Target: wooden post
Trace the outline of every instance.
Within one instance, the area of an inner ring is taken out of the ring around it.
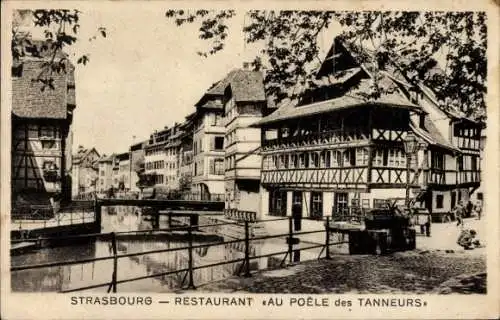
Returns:
[[[244,277],[251,277],[250,270],[250,239],[249,222],[250,221],[246,220],[244,221],[245,225],[245,272]]]
[[[94,221],[94,229],[99,232],[101,231],[102,212],[102,207],[100,203],[96,200],[94,206],[94,216],[95,214]]]
[[[330,235],[329,230],[329,225],[330,223],[328,215],[326,218],[326,223],[325,227],[326,235],[325,246],[326,254],[325,258],[329,260],[331,259],[329,247],[329,239]]]
[[[189,258],[188,265],[188,272],[189,278],[188,289],[197,289],[194,285],[193,272],[194,272],[193,267],[193,245],[192,226],[189,226],[188,231],[188,260]]]
[[[117,266],[118,262],[117,253],[116,236],[114,232],[111,233],[112,238],[112,242],[113,260],[113,265],[112,284],[112,289],[113,293],[116,293],[117,291]]]

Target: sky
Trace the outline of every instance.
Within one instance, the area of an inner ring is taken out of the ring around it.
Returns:
[[[220,80],[232,69],[242,67],[244,61],[252,61],[260,49],[258,45],[245,44],[242,29],[245,21],[241,10],[229,23],[229,33],[224,50],[207,58],[201,57],[195,52],[207,50],[209,43],[198,38],[198,30],[199,24],[195,23],[177,27],[173,20],[165,18],[165,11],[155,8],[134,6],[122,8],[119,12],[104,9],[83,11],[80,18],[79,40],[67,50],[74,63],[81,54],[88,54],[91,59],[87,65],[76,65],[75,75],[77,108],[74,113],[73,128],[73,149],[76,150],[80,144],[87,148],[94,147],[102,154],[126,152],[131,144],[147,139],[152,132],[183,121],[187,115],[195,110],[194,105],[214,82]],[[327,30],[320,36],[321,55],[324,56],[333,38],[332,30]],[[31,32],[33,38],[44,38],[40,29],[33,29],[27,21],[25,28]],[[106,39],[98,35],[94,41],[88,39],[99,34],[97,30],[101,26],[106,28]]]

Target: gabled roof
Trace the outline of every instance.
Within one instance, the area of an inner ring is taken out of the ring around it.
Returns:
[[[112,154],[108,156],[103,156],[97,161],[101,163],[108,162],[113,162],[114,158],[115,158],[115,154]]]
[[[83,148],[79,148],[76,153],[72,155],[73,163],[76,164],[80,163],[81,162],[89,155],[93,152],[95,152],[99,158],[100,156],[100,155],[98,151],[94,148],[85,148],[81,147]]]

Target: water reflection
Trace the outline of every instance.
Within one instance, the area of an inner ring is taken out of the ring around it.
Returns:
[[[107,260],[88,263],[11,272],[12,291],[28,292],[53,291],[59,292],[109,282],[113,271],[113,260]],[[118,262],[117,279],[121,280],[168,272],[188,267],[188,250],[175,251],[120,258]],[[109,241],[94,240],[95,241],[70,247],[47,248],[17,256],[12,256],[11,262],[13,266],[110,256],[112,253]],[[193,250],[194,266],[200,266],[244,258],[244,243],[216,244],[225,240],[234,240],[228,238],[224,239],[219,233],[219,237],[197,237],[193,245],[212,244],[211,246]],[[118,292],[170,292],[180,289],[183,283],[187,286],[187,278],[184,272],[166,276],[162,276],[118,284]],[[186,247],[187,241],[146,234],[141,239],[117,238],[117,249],[119,253],[129,253]],[[152,224],[131,208],[114,208],[115,212],[103,212],[103,232],[133,230],[133,225],[137,229],[150,229]],[[236,274],[241,270],[242,264],[239,262],[195,270],[193,277],[195,286],[210,282],[223,279]],[[251,241],[250,253],[253,256],[286,250],[284,239],[271,239],[266,241]],[[254,259],[251,263],[251,269],[255,270],[277,266],[284,256]],[[319,253],[307,251],[302,254],[303,258],[314,259]],[[90,290],[97,292],[106,292],[107,286]]]

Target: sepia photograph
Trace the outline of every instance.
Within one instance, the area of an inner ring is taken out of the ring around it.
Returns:
[[[154,7],[133,1],[127,6],[81,7],[76,3],[14,7],[2,16],[2,62],[9,61],[10,71],[2,73],[2,86],[9,81],[9,97],[2,96],[2,161],[2,212],[2,243],[2,282],[9,281],[8,294],[57,294],[69,306],[136,306],[155,305],[191,307],[335,307],[364,312],[376,307],[425,308],[430,301],[426,296],[487,298],[492,284],[487,262],[496,262],[499,245],[488,236],[497,211],[498,189],[488,189],[487,182],[498,183],[497,171],[487,172],[486,146],[498,117],[498,86],[488,83],[491,62],[488,57],[490,33],[487,10],[371,10],[255,8],[173,6],[159,2]],[[487,101],[492,89],[496,94],[495,106]],[[260,301],[252,294],[267,294]]]

